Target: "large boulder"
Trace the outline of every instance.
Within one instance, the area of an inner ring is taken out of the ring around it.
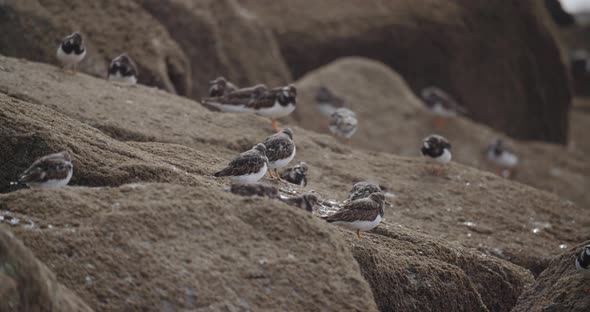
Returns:
[[[264,83],[274,86],[290,82],[291,76],[288,68],[282,57],[278,44],[272,32],[261,24],[247,9],[241,6],[234,0],[211,0],[201,1],[179,0],[135,0],[163,24],[168,30],[173,39],[178,43],[191,61],[192,73],[193,98],[199,99],[207,94],[209,81],[221,75],[240,86],[248,86],[260,83]]]
[[[58,65],[56,50],[61,39],[74,31],[81,31],[85,37],[88,48],[87,56],[80,64],[80,70],[98,77],[106,77],[108,65],[112,59],[123,52],[127,52],[136,62],[139,68],[139,83],[156,86],[174,93],[185,95],[191,94],[190,63],[186,56],[161,24],[132,0],[110,0],[97,2],[91,1],[51,0],[47,1],[31,0],[9,0],[0,3],[0,27],[3,33],[0,39],[0,54]],[[145,32],[149,29],[149,35]]]
[[[34,256],[32,252],[27,248],[10,232],[2,229],[0,224],[0,311],[45,311],[78,312],[93,311],[71,291],[56,281],[54,274]]]
[[[323,221],[302,210],[293,208],[275,200],[242,198],[206,184],[203,178],[202,184],[190,187],[167,184],[132,184],[114,188],[71,187],[58,190],[24,190],[0,196],[0,209],[9,211],[23,220],[30,220],[34,226],[14,226],[11,231],[50,266],[64,284],[72,288],[97,311],[173,311],[199,309],[206,311],[230,310],[335,311],[377,311],[372,293],[342,237],[327,227]]]
[[[589,278],[583,275],[575,269],[575,260],[582,250],[583,246],[588,245],[589,241],[569,250],[552,260],[548,267],[536,280],[534,284],[525,291],[512,311],[515,312],[538,311],[566,311],[577,312],[590,311]]]
[[[533,0],[505,2],[460,0],[446,1],[365,1],[362,6],[353,1],[345,2],[335,0],[321,1],[305,0],[294,2],[267,0],[238,0],[274,31],[280,44],[282,53],[296,79],[322,65],[344,56],[363,56],[379,60],[398,71],[415,91],[430,85],[437,85],[451,93],[467,108],[469,117],[517,138],[562,143],[567,142],[570,95],[566,68],[562,62],[547,13],[541,1]]]

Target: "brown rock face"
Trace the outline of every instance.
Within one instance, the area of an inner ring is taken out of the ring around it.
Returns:
[[[55,276],[40,262],[36,259],[32,252],[28,249],[10,232],[0,228],[0,311],[52,311],[75,312],[93,311],[73,293],[56,281]]]
[[[590,278],[581,274],[575,268],[575,260],[581,251],[583,246],[588,245],[590,240],[571,249],[552,260],[547,269],[536,279],[535,283],[522,294],[517,304],[512,311],[516,312],[537,311],[562,311],[581,312],[590,310],[590,297],[588,294],[588,290]]]
[[[320,1],[306,0],[294,2],[267,0],[239,0],[245,7],[251,10],[274,31],[279,41],[282,53],[296,78],[317,67],[344,56],[363,56],[382,61],[400,73],[415,91],[430,85],[437,85],[451,93],[467,108],[469,117],[519,139],[538,140],[560,143],[567,143],[568,117],[570,98],[566,70],[560,59],[560,53],[546,21],[549,19],[541,1],[531,0],[506,3],[502,2],[461,0],[445,1]]]
[[[79,31],[84,35],[88,50],[86,57],[80,64],[80,70],[98,77],[106,77],[108,65],[112,59],[123,52],[127,52],[136,62],[139,67],[139,83],[157,87],[183,95],[190,95],[190,63],[178,45],[172,40],[164,27],[132,0],[116,0],[81,2],[73,0],[10,0],[4,2],[0,10],[0,28],[4,34],[0,40],[0,53],[11,56],[49,63],[58,64],[56,53],[58,45],[62,38],[74,31]]]
[[[331,311],[377,311],[372,294],[345,242],[336,231],[330,231],[323,221],[299,209],[288,206],[279,201],[259,198],[244,198],[207,185],[203,177],[203,184],[190,187],[167,184],[132,184],[116,188],[69,188],[45,191],[24,190],[0,196],[0,208],[34,222],[33,228],[15,226],[11,229],[50,266],[66,285],[76,289],[77,293],[98,311],[173,311],[199,309],[206,311],[230,310]]]
[[[208,82],[218,76],[224,76],[240,86],[246,86],[263,83],[273,86],[288,83],[291,79],[290,73],[281,55],[279,47],[274,36],[271,31],[263,26],[248,10],[241,6],[234,0],[208,0],[204,1],[174,0],[161,1],[157,0],[135,0],[163,24],[168,30],[173,39],[180,45],[191,61],[192,71],[193,98],[198,99],[207,95]]]
[[[414,232],[403,227],[385,223],[375,230],[374,235],[366,236],[360,241],[350,231],[345,236],[351,245],[351,249],[361,268],[363,275],[369,282],[381,311],[510,311],[526,286],[533,282],[533,278],[529,271],[517,266],[468,248],[461,247]]]

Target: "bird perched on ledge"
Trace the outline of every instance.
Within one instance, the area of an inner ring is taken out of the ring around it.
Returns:
[[[249,150],[240,154],[235,158],[223,169],[214,173],[214,177],[228,177],[238,183],[252,183],[256,182],[265,175],[268,169],[268,159],[266,156],[266,149],[264,144],[259,143]]]
[[[426,107],[435,117],[435,127],[439,129],[443,129],[447,119],[458,115],[459,114],[465,114],[466,112],[465,108],[458,104],[458,102],[449,94],[438,87],[430,86],[422,89],[420,95]]]
[[[271,118],[273,129],[278,132],[280,131],[277,122],[277,118],[285,117],[292,113],[295,109],[297,92],[295,86],[291,85],[270,89],[264,85],[256,85],[256,86],[237,90],[218,97],[211,97],[202,99],[202,103],[219,109],[219,110],[229,112],[248,112]]]
[[[19,176],[18,183],[26,184],[26,185],[32,188],[57,188],[65,186],[68,184],[73,175],[73,167],[71,155],[66,150],[58,153],[48,155],[38,159],[26,170]]]
[[[108,72],[107,79],[110,81],[120,82],[130,84],[136,84],[138,77],[138,71],[137,66],[133,60],[126,54],[128,53],[123,53],[112,60],[109,67]]]
[[[238,89],[234,84],[230,82],[224,77],[221,76],[209,82],[209,92],[208,90],[209,97],[218,97],[223,96],[230,93],[238,90]]]
[[[307,177],[306,175],[308,170],[308,166],[305,162],[301,162],[294,167],[288,168],[281,173],[280,177],[284,180],[290,183],[298,185],[304,187],[307,185]]]
[[[358,238],[361,238],[360,231],[369,231],[376,227],[382,220],[384,213],[383,206],[385,202],[384,193],[379,192],[368,195],[368,197],[355,200],[347,203],[339,210],[335,214],[328,216],[322,218],[330,223],[336,224],[348,229],[356,231]]]
[[[430,135],[423,140],[421,151],[422,155],[434,161],[439,164],[438,168],[433,169],[433,173],[439,176],[443,174],[444,168],[443,166],[451,161],[452,156],[451,153],[451,145],[448,140],[443,137],[439,135]]]
[[[268,157],[269,165],[269,169],[274,169],[274,176],[269,170],[269,174],[272,178],[281,179],[277,169],[284,167],[289,164],[291,160],[295,157],[296,151],[296,147],[293,138],[293,133],[291,129],[287,128],[278,133],[277,133],[266,138],[263,142],[266,148],[266,156]]]
[[[75,74],[77,73],[77,66],[84,58],[86,54],[86,50],[85,43],[82,36],[79,32],[75,32],[70,35],[64,38],[60,44],[57,50],[57,58],[63,67],[63,72],[65,72],[70,65],[72,68],[72,73]]]

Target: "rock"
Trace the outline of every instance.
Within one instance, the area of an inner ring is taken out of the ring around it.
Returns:
[[[180,45],[191,61],[192,69],[192,81],[193,91],[192,98],[199,99],[206,96],[209,81],[219,76],[223,76],[243,87],[264,83],[273,86],[288,84],[292,79],[288,68],[281,55],[279,47],[275,38],[271,31],[263,26],[247,9],[241,6],[234,0],[209,0],[205,1],[173,0],[162,1],[156,0],[135,0],[141,5],[165,26],[174,40]]]
[[[54,64],[58,64],[55,54],[60,40],[74,31],[81,31],[87,42],[88,52],[86,58],[80,64],[80,70],[98,77],[106,77],[108,65],[113,58],[126,51],[136,62],[139,67],[139,83],[157,87],[183,95],[190,95],[190,63],[180,47],[175,43],[162,25],[132,0],[112,0],[97,2],[75,2],[64,0],[39,1],[35,0],[10,0],[3,2],[0,12],[0,27],[4,34],[0,40],[0,53],[6,55]],[[149,28],[149,36],[142,35]],[[62,75],[55,69],[55,75]]]
[[[426,235],[420,234],[401,226],[395,226],[390,223],[383,223],[371,234],[365,234],[362,240],[358,240],[353,233],[348,232],[345,236],[351,245],[351,249],[361,268],[363,275],[369,282],[381,311],[510,311],[524,289],[534,281],[529,271],[510,263],[468,248],[461,247]]]
[[[299,78],[311,70],[345,56],[356,55],[379,60],[399,72],[415,92],[430,85],[437,85],[457,98],[467,109],[470,118],[519,139],[544,141],[566,144],[568,131],[568,114],[571,98],[567,80],[567,71],[561,60],[548,15],[541,1],[532,0],[503,3],[455,0],[442,2],[432,1],[409,2],[372,0],[361,6],[354,2],[302,0],[296,3],[270,0],[238,0],[273,30],[280,44],[281,51],[295,78]],[[284,18],[287,11],[290,18]]]
[[[582,247],[590,243],[589,241],[569,250],[553,259],[546,270],[539,275],[534,284],[523,293],[512,312],[539,311],[562,311],[581,312],[590,310],[590,298],[588,295],[588,278],[581,275],[575,268],[574,264],[576,257],[581,251]]]
[[[590,195],[587,191],[590,187],[590,169],[584,149],[564,149],[564,146],[538,143],[528,143],[511,139],[502,134],[463,118],[455,118],[447,121],[445,128],[441,130],[434,127],[433,119],[400,76],[381,63],[363,58],[354,57],[340,59],[309,73],[297,81],[299,104],[291,119],[302,127],[319,132],[329,133],[326,126],[327,120],[315,107],[314,97],[320,85],[325,85],[337,95],[343,97],[347,106],[357,113],[359,121],[359,130],[352,138],[352,145],[360,148],[414,157],[420,155],[419,149],[422,139],[432,133],[438,133],[449,139],[453,146],[453,161],[497,173],[497,168],[486,159],[486,146],[497,138],[502,138],[505,143],[517,153],[521,160],[514,177],[517,181],[558,194],[581,205],[590,205]],[[576,146],[583,146],[586,131],[583,120],[579,120],[581,115],[572,115],[572,141],[577,138]]]
[[[97,311],[168,311],[193,310],[216,311],[221,306],[239,310],[324,311],[377,311],[369,285],[361,276],[359,268],[341,235],[327,227],[323,221],[304,211],[287,206],[279,201],[258,197],[245,198],[208,185],[204,178],[200,184],[191,187],[167,184],[124,185],[116,188],[71,187],[47,191],[23,190],[0,196],[0,210],[7,210],[34,221],[35,227],[11,227],[15,234],[53,269],[63,283],[72,288]]]
[[[27,248],[9,232],[0,227],[0,311],[53,311],[74,312],[93,311],[71,291],[56,281],[54,274],[48,270],[46,266],[37,260],[31,251]]]
[[[0,57],[0,67],[8,69],[0,74],[0,93],[9,94],[0,98],[0,124],[11,133],[36,133],[41,143],[30,145],[39,149],[58,150],[65,144],[74,152],[74,167],[81,169],[74,172],[73,185],[86,186],[119,186],[123,183],[163,182],[191,186],[205,185],[213,192],[222,191],[227,181],[210,177],[211,173],[223,166],[236,154],[261,141],[273,131],[267,119],[251,115],[211,112],[195,102],[143,86],[123,87],[84,75],[61,80],[52,76],[50,66]],[[332,137],[311,132],[289,124],[294,131],[298,152],[294,163],[304,161],[315,169],[309,172],[307,193],[314,191],[323,202],[344,200],[354,182],[367,180],[383,186],[397,196],[390,200],[394,205],[385,211],[385,219],[439,238],[473,248],[528,268],[537,274],[545,268],[550,258],[561,253],[560,244],[572,245],[590,238],[590,219],[582,207],[554,195],[452,162],[448,167],[444,177],[434,177],[425,173],[425,162],[419,158],[401,157],[383,153],[352,149],[335,141]],[[24,169],[35,156],[24,152],[16,159],[6,152],[2,166]],[[4,140],[2,151],[16,150],[22,144]],[[563,149],[545,151],[557,160],[562,155]],[[301,188],[270,183],[301,194]],[[452,131],[472,132],[474,128],[464,127]],[[331,207],[323,207],[318,213],[328,213]],[[13,176],[0,170],[6,180]],[[457,150],[473,148],[459,144]],[[120,169],[120,160],[129,165]],[[231,200],[227,204],[235,209]]]

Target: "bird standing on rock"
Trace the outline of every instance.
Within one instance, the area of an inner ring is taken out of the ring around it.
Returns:
[[[290,183],[298,185],[304,188],[307,184],[307,177],[306,175],[308,170],[308,166],[305,162],[301,162],[292,168],[288,168],[281,173],[280,177],[284,180]]]
[[[370,194],[378,192],[382,192],[382,190],[380,186],[374,183],[369,182],[365,181],[361,181],[354,184],[349,194],[348,201],[353,201],[359,199],[368,197]]]
[[[465,114],[467,110],[457,103],[457,102],[453,97],[438,87],[430,86],[422,89],[420,95],[426,107],[435,117],[435,127],[439,129],[443,129],[447,119],[455,116],[459,114]]]
[[[211,97],[202,99],[202,104],[214,107],[222,111],[231,112],[248,112],[271,118],[273,129],[278,132],[280,131],[277,124],[277,118],[285,117],[290,114],[295,110],[297,92],[295,86],[291,85],[270,89],[264,85],[256,85],[256,86],[237,90],[218,97]]]
[[[324,115],[328,117],[332,116],[333,113],[338,109],[344,107],[344,100],[341,98],[335,95],[327,88],[323,86],[320,86],[315,96],[315,101],[317,105],[318,110]]]
[[[86,49],[84,41],[82,36],[79,32],[74,32],[74,33],[64,38],[60,44],[57,50],[57,57],[63,67],[64,73],[70,65],[72,68],[72,73],[75,74],[77,73],[77,64],[82,61],[86,54]]]
[[[505,147],[502,140],[498,139],[492,144],[488,146],[487,153],[487,159],[498,167],[499,169],[498,175],[508,178],[512,175],[512,171],[518,164],[519,160],[516,154]]]
[[[234,85],[234,84],[230,82],[224,77],[221,76],[209,82],[209,92],[208,90],[209,97],[220,97],[235,91],[239,89]]]
[[[259,143],[249,150],[240,154],[229,163],[226,168],[214,173],[214,177],[228,177],[238,183],[252,183],[256,182],[265,175],[268,169],[268,159],[266,156],[266,149],[264,144]]]
[[[137,66],[135,63],[127,53],[123,53],[112,60],[109,67],[107,79],[110,81],[119,82],[129,84],[137,84],[138,72]]]
[[[335,214],[328,216],[322,218],[328,222],[341,226],[348,229],[356,231],[358,238],[361,238],[360,231],[369,231],[376,227],[382,220],[384,213],[383,206],[385,203],[385,197],[383,193],[377,192],[369,195],[369,197],[359,199],[347,203],[339,210]]]
[[[431,159],[438,163],[439,163],[439,168],[434,169],[434,173],[439,176],[441,175],[444,169],[443,165],[444,165],[450,162],[452,157],[451,152],[451,145],[448,140],[443,137],[439,135],[430,135],[423,140],[421,151],[422,155]]]
[[[291,129],[287,128],[278,133],[277,133],[266,138],[263,143],[266,149],[266,154],[268,158],[269,165],[269,169],[274,169],[274,176],[270,170],[269,174],[272,178],[281,179],[277,169],[284,167],[289,164],[291,160],[295,157],[296,151],[296,147],[293,138],[293,133]]]
[[[57,188],[65,186],[68,184],[73,175],[73,167],[71,155],[66,151],[61,151],[63,152],[48,155],[38,159],[26,170],[21,174],[18,180],[18,183],[22,183],[32,188]]]
[[[358,121],[355,113],[347,108],[338,108],[331,116],[329,122],[329,129],[335,136],[344,137],[350,144],[350,138],[356,133],[357,129]]]

